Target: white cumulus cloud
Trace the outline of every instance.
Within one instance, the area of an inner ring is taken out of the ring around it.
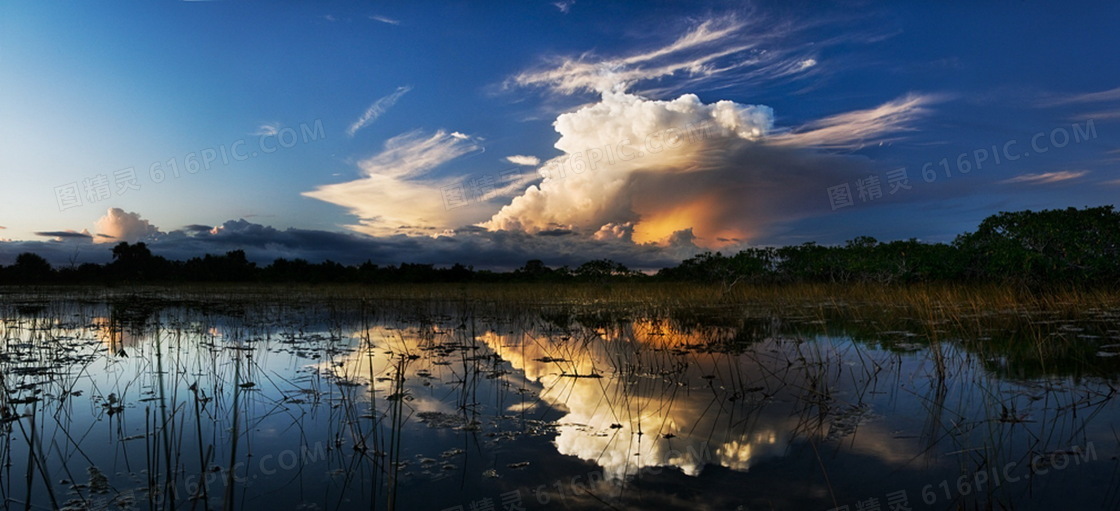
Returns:
[[[132,243],[161,234],[160,230],[134,212],[126,212],[119,208],[111,208],[95,223],[95,229],[98,234],[94,239],[95,243],[127,242]]]
[[[690,93],[669,101],[648,99],[635,94],[613,91],[602,94],[601,101],[559,116],[553,125],[560,136],[554,146],[565,154],[545,162],[539,170],[543,181],[528,188],[481,225],[487,229],[538,232],[556,229],[572,229],[600,239],[631,239],[636,242],[669,245],[686,241],[710,248],[747,243],[775,225],[817,213],[828,207],[826,188],[868,170],[869,160],[825,151],[893,137],[922,112],[928,101],[924,96],[908,96],[868,110],[836,115],[792,131],[774,133],[774,115],[770,107],[722,101],[706,104]]]

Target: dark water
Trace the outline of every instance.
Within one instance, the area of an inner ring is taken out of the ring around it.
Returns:
[[[419,301],[347,301],[278,303],[124,296],[81,300],[58,298],[10,299],[0,307],[0,364],[4,418],[0,428],[0,496],[8,509],[404,509],[412,510],[657,509],[1120,509],[1120,409],[1115,398],[1120,358],[1120,327],[1115,311],[1090,310],[1076,316],[996,311],[949,321],[903,317],[885,310],[846,315],[815,306],[766,312],[731,306],[714,309],[588,305],[502,306]]]

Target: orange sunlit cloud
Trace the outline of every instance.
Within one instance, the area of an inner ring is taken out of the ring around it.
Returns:
[[[718,196],[707,194],[682,205],[669,209],[658,210],[655,205],[649,205],[648,211],[643,203],[634,208],[641,216],[641,220],[635,224],[632,240],[638,243],[650,243],[667,244],[675,233],[691,229],[694,236],[693,243],[704,248],[715,249],[730,245],[749,242],[754,232],[745,222],[731,223],[721,221],[722,212],[715,210],[719,207]]]

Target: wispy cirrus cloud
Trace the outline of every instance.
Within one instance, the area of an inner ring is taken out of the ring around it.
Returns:
[[[263,123],[251,134],[254,136],[275,136],[283,126],[283,124],[276,122],[266,122],[268,123]]]
[[[1080,178],[1091,172],[1083,170],[1081,171],[1061,171],[1042,173],[1031,173],[1025,174],[998,182],[1004,184],[1012,184],[1019,183],[1035,185],[1050,184],[1073,180]]]
[[[637,82],[675,75],[687,75],[689,85],[695,85],[718,75],[733,76],[741,82],[790,76],[810,71],[819,64],[815,51],[781,42],[795,30],[789,25],[752,16],[750,23],[734,15],[716,19],[709,19],[696,24],[684,34],[667,45],[625,56],[607,57],[587,53],[574,57],[554,57],[544,66],[520,73],[507,80],[506,87],[519,86],[543,87],[560,94],[572,94],[580,92],[604,92],[627,89]]]
[[[1120,102],[1120,87],[1095,92],[1054,95],[1045,99],[1040,102],[1041,106],[1056,106],[1074,104],[1081,104],[1107,102]]]
[[[436,167],[461,156],[481,148],[471,140],[471,136],[458,132],[448,132],[441,130],[426,136],[420,129],[391,138],[385,142],[383,151],[374,156],[360,162],[359,166],[365,176],[382,175],[400,178],[412,178],[419,177]]]
[[[540,164],[540,160],[537,156],[521,155],[512,155],[505,157],[506,161],[516,165],[527,166],[536,166]]]
[[[1099,110],[1085,113],[1077,118],[1082,119],[1086,118],[1106,120],[1120,119],[1120,107],[1115,109],[1105,110]]]
[[[1103,120],[1120,119],[1120,87],[1111,89],[1086,93],[1056,94],[1047,96],[1038,102],[1038,106],[1046,108],[1053,107],[1079,107],[1083,110],[1075,116],[1080,119],[1099,119]]]
[[[842,113],[812,121],[789,132],[772,137],[771,142],[780,145],[811,147],[831,149],[857,149],[870,143],[887,142],[897,139],[902,133],[913,130],[912,122],[929,113],[928,106],[944,99],[944,96],[912,93],[885,103],[873,108]]]
[[[411,90],[411,86],[402,86],[397,88],[394,92],[379,99],[369,106],[360,118],[350,125],[347,130],[347,134],[352,137],[359,130],[373,123],[382,115],[395,105],[399,99]]]
[[[429,135],[418,130],[394,137],[386,142],[381,152],[358,163],[361,175],[358,180],[321,186],[302,195],[342,206],[359,218],[359,224],[346,226],[358,232],[375,235],[389,235],[405,232],[413,234],[431,234],[456,224],[457,217],[465,212],[458,208],[454,213],[446,207],[441,190],[454,184],[457,180],[450,177],[434,177],[429,174],[432,170],[458,158],[481,149],[472,137],[458,132],[438,131]]]
[[[401,22],[398,20],[384,16],[378,15],[372,15],[368,17],[372,20],[387,24],[394,25],[400,25]]]

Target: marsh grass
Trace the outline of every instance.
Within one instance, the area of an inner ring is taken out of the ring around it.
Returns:
[[[89,286],[0,288],[0,299],[24,307],[49,303],[61,293],[78,302],[95,303],[110,300],[153,309],[173,305],[193,306],[217,314],[244,314],[245,308],[258,304],[284,304],[290,306],[320,305],[329,309],[352,309],[363,303],[468,303],[499,305],[504,308],[561,305],[662,308],[667,309],[734,306],[779,311],[791,306],[845,311],[855,317],[867,313],[866,307],[888,307],[898,311],[924,311],[945,319],[960,321],[972,314],[997,313],[1031,314],[1042,310],[1076,318],[1088,310],[1120,310],[1120,290],[1064,288],[1041,290],[1002,285],[921,284],[907,285],[837,284],[787,284],[741,285],[727,292],[718,284],[635,282],[627,283],[521,283],[328,285],[258,284],[195,284],[100,287]]]

